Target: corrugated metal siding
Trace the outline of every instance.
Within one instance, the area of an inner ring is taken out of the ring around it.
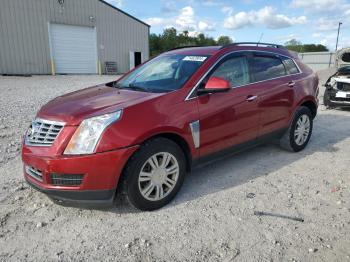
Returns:
[[[334,52],[310,52],[306,53],[300,53],[298,54],[300,59],[311,68],[315,71],[326,69],[332,67],[334,67],[335,63],[335,56]]]
[[[126,72],[129,68],[129,51],[142,51],[144,59],[148,59],[149,55],[149,45],[148,41],[149,33],[149,28],[140,22],[97,0],[65,0],[64,9],[62,9],[56,0],[0,0],[0,74],[51,74],[51,60],[49,42],[48,23],[53,23],[96,27],[97,33],[98,57],[102,64],[106,61],[116,61],[118,65],[118,72]],[[90,16],[94,16],[95,21],[90,21]]]

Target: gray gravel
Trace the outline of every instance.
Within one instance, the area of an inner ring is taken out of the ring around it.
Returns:
[[[109,81],[116,78],[116,76],[54,76],[12,77],[0,77],[0,90],[1,94],[0,99],[0,137],[1,141],[0,146],[0,166],[17,156],[20,150],[20,142],[23,134],[39,109],[43,105],[53,98],[59,95],[77,90],[93,85]]]
[[[314,132],[309,145],[303,152],[296,154],[286,152],[273,145],[261,146],[234,156],[227,157],[209,165],[195,170],[186,179],[183,188],[173,202],[164,208],[153,212],[140,212],[119,201],[116,207],[108,210],[87,210],[60,206],[53,203],[44,195],[31,189],[23,182],[22,169],[19,153],[21,136],[39,107],[55,96],[91,85],[109,81],[115,77],[83,76],[37,76],[29,78],[0,77],[0,261],[101,261],[123,260],[128,261],[337,261],[350,261],[350,123],[350,110],[326,110],[322,105],[315,121]],[[324,71],[319,73],[323,83],[330,72]],[[294,221],[292,217],[303,218],[304,222]],[[259,212],[266,212],[272,215],[258,216]]]

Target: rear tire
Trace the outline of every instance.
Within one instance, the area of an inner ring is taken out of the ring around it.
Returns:
[[[294,152],[298,152],[304,149],[307,145],[310,139],[312,133],[313,127],[313,118],[310,109],[302,105],[296,112],[292,121],[287,131],[280,140],[280,146],[285,149]]]
[[[186,174],[186,161],[185,156],[181,148],[174,141],[160,137],[151,140],[142,145],[140,149],[131,157],[124,171],[124,180],[122,185],[127,198],[132,205],[137,208],[144,211],[149,211],[158,209],[166,205],[175,197],[182,185]]]

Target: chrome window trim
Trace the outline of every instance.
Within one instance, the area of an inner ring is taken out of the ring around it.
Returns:
[[[237,50],[228,53],[224,55],[213,64],[200,79],[187,95],[184,101],[186,101],[194,99],[198,97],[198,96],[191,97],[193,93],[198,87],[199,85],[214,67],[223,60],[223,59],[232,54],[242,52],[256,52],[273,54],[273,55],[285,57],[292,60],[293,62],[296,66],[299,72],[300,73],[290,74],[274,78],[253,82],[246,84],[238,86],[232,87],[232,89],[238,88],[253,84],[258,83],[264,82],[277,79],[301,74],[303,73],[299,66],[295,61],[295,59],[289,56],[269,51],[253,50]]]

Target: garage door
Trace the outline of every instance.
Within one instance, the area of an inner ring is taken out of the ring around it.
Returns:
[[[51,53],[55,63],[56,73],[67,74],[97,74],[97,49],[96,32],[94,28],[77,26],[50,24],[50,37]]]

